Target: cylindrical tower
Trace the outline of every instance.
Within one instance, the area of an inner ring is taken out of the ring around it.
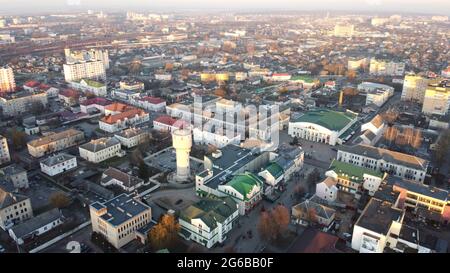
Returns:
[[[185,181],[189,179],[190,175],[190,165],[189,154],[191,150],[192,144],[192,138],[191,131],[187,129],[177,129],[172,132],[173,147],[176,151],[176,163],[177,167],[176,176],[176,180],[181,181]]]

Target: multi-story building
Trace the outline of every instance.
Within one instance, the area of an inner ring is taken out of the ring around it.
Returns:
[[[369,73],[373,75],[382,76],[402,76],[405,72],[405,63],[401,62],[388,61],[382,60],[378,60],[374,58],[373,57],[370,61]]]
[[[136,190],[140,187],[147,183],[142,179],[138,177],[123,172],[115,168],[110,167],[103,172],[100,183],[104,187],[108,186],[115,185],[119,187],[128,192],[132,192]]]
[[[73,51],[66,47],[65,52],[66,63],[72,62],[91,61],[95,60],[97,61],[101,61],[103,64],[105,69],[109,69],[110,64],[108,50],[94,49],[78,51]]]
[[[373,196],[378,189],[381,183],[387,178],[387,174],[380,171],[376,171],[372,169],[361,167],[347,163],[333,160],[328,170],[325,175],[334,179],[339,190],[353,194],[358,198],[362,192],[366,191]],[[326,196],[326,193],[321,195]]]
[[[129,243],[136,238],[136,232],[145,227],[152,222],[151,215],[152,213],[151,208],[133,197],[132,194],[120,194],[112,199],[102,203],[96,202],[90,205],[90,214],[93,232],[96,232],[104,236],[106,240],[118,249]]]
[[[373,145],[381,138],[384,133],[386,129],[386,124],[383,119],[380,115],[376,115],[371,121],[361,125],[361,130],[362,134],[359,136],[359,140],[360,138],[362,144]]]
[[[238,203],[239,211],[242,215],[246,213],[259,203],[262,197],[263,189],[262,189],[264,182],[256,175],[250,172],[255,172],[259,171],[270,162],[270,154],[267,152],[261,152],[244,148],[231,144],[215,152],[210,156],[205,156],[204,161],[204,170],[196,175],[196,191],[198,196],[206,196],[209,194],[220,197],[230,196]]]
[[[35,157],[39,157],[56,152],[60,151],[78,144],[84,141],[84,132],[73,129],[69,129],[57,133],[53,133],[49,135],[30,141],[27,145],[29,154]]]
[[[5,137],[0,135],[0,164],[3,164],[11,161],[10,153],[9,152],[9,148],[7,140]]]
[[[139,81],[133,80],[123,80],[119,82],[119,88],[122,90],[129,90],[138,91],[142,91],[146,88],[144,88],[144,83]]]
[[[112,133],[125,129],[129,127],[149,121],[149,114],[144,111],[144,110],[130,106],[127,106],[119,111],[118,113],[108,114],[107,115],[105,111],[105,116],[99,122],[99,127],[104,131]]]
[[[76,80],[69,83],[69,84],[72,88],[76,89],[93,94],[96,96],[106,96],[107,94],[107,88],[106,84],[99,81],[94,80],[90,79],[82,79],[80,80]]]
[[[145,96],[146,97],[139,98],[133,101],[133,104],[148,111],[159,112],[163,112],[165,109],[166,105],[166,101],[160,98],[155,97]]]
[[[113,104],[113,102],[104,98],[98,97],[95,98],[87,99],[80,103],[80,108],[81,112],[86,113],[92,113],[96,111],[97,111],[103,114],[105,113],[105,108],[109,105]]]
[[[12,185],[17,189],[25,189],[29,188],[28,178],[26,170],[20,166],[16,164],[13,164],[8,166],[1,169],[0,170],[0,177],[5,180],[11,182]]]
[[[445,116],[449,112],[450,106],[450,80],[440,80],[440,79],[431,83],[430,83],[426,89],[423,104],[422,113],[429,115],[434,115]]]
[[[386,172],[391,175],[398,177],[423,183],[426,176],[428,165],[428,161],[414,156],[381,148],[374,147],[362,144],[351,146],[339,146],[337,156],[337,160],[358,166],[368,168],[377,171]]]
[[[40,162],[40,167],[42,172],[50,176],[54,176],[74,169],[77,167],[77,161],[76,157],[65,153],[59,153],[61,154],[53,155],[45,159]]]
[[[401,100],[406,101],[411,101],[416,102],[422,104],[424,100],[425,94],[425,92],[428,86],[429,80],[428,78],[422,76],[416,75],[406,75],[404,79],[402,92],[401,96]]]
[[[4,230],[11,228],[15,224],[22,222],[32,217],[33,215],[30,198],[24,195],[12,192],[9,191],[2,187],[0,187],[0,227]]]
[[[120,142],[114,137],[108,138],[100,138],[89,142],[80,146],[79,149],[80,157],[90,162],[97,163],[101,162],[110,158],[117,156],[121,156],[123,153]]]
[[[114,137],[118,139],[123,147],[130,148],[137,146],[147,140],[148,140],[149,134],[146,130],[138,128],[129,128],[117,133],[115,133]]]
[[[238,207],[235,201],[229,197],[218,199],[203,199],[186,208],[181,211],[179,219],[180,229],[181,227],[180,235],[186,239],[194,241],[208,248],[212,248],[215,244],[224,242],[227,238],[227,234],[232,230],[239,215]]]
[[[349,111],[345,112],[340,112],[327,109],[315,109],[302,114],[301,116],[290,119],[288,132],[291,137],[296,137],[316,142],[325,143],[333,146],[337,144],[341,144],[345,141],[347,137],[351,136],[352,131],[351,129],[357,120],[357,114]]]
[[[292,207],[291,212],[293,220],[298,223],[302,221],[318,224],[323,226],[328,227],[332,224],[335,218],[336,214],[335,210],[322,204],[315,202],[312,198],[304,201]]]
[[[339,37],[352,37],[354,34],[354,25],[350,24],[336,24],[334,28],[334,36]]]
[[[357,70],[361,68],[363,68],[367,66],[369,62],[367,58],[362,58],[360,59],[349,59],[347,62],[347,66],[348,70]]]
[[[369,82],[364,82],[358,85],[358,90],[361,91],[366,92],[366,105],[374,104],[379,107],[383,105],[394,93],[394,88],[390,86],[382,84]]]
[[[14,75],[12,68],[8,67],[0,67],[0,91],[1,93],[6,92],[14,92],[16,88],[16,85]]]
[[[106,77],[106,73],[104,65],[101,61],[86,61],[71,63],[63,64],[64,74],[66,82],[74,82],[78,80],[85,79],[103,79]]]
[[[3,115],[8,116],[17,116],[28,112],[31,105],[35,102],[40,102],[45,108],[48,102],[47,93],[39,91],[34,93],[26,91],[22,91],[8,94],[3,94],[0,98],[0,106],[3,112]]]
[[[380,200],[372,197],[353,227],[352,241],[351,245],[353,249],[362,253],[383,253],[387,245],[394,243],[395,238],[399,237],[402,226],[404,216],[404,212],[400,209],[393,207],[390,202]]]

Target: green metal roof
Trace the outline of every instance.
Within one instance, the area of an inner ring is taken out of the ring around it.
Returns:
[[[373,170],[372,169],[356,166],[352,164],[339,161],[335,160],[334,159],[330,166],[329,170],[333,170],[338,176],[340,178],[352,181],[352,182],[361,183],[363,182],[363,175],[366,174],[378,177],[383,178],[384,174],[382,172]]]
[[[196,203],[182,210],[180,214],[180,218],[188,222],[189,222],[193,219],[201,219],[210,229],[214,229],[217,225],[217,222],[222,223],[231,215],[237,210],[237,204],[233,199],[229,197],[218,199],[203,199]]]
[[[276,179],[283,175],[284,172],[282,167],[278,164],[274,162],[275,163],[272,163],[265,169]]]
[[[291,81],[302,81],[308,83],[313,83],[314,81],[314,80],[311,76],[303,75],[296,75],[291,77]]]
[[[88,79],[81,79],[87,84],[92,87],[97,88],[99,88],[105,86],[103,83]]]
[[[228,186],[230,186],[243,195],[244,199],[247,200],[247,194],[250,193],[254,186],[259,186],[263,184],[263,183],[255,174],[247,172],[247,173],[234,176],[232,180],[227,183]]]
[[[357,115],[349,112],[343,112],[335,111],[327,109],[315,109],[307,112],[291,122],[307,122],[316,124],[326,128],[333,131],[340,131],[351,122],[356,119]]]

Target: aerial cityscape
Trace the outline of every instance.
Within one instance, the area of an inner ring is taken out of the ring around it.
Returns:
[[[93,1],[92,6],[84,6],[81,0],[42,1],[41,9],[21,0],[16,3],[6,1],[0,15],[0,254],[5,253],[230,253],[448,253],[450,238],[450,4],[433,0],[428,4],[413,0],[404,12],[382,1],[371,0],[352,10],[350,0],[343,1],[343,11],[317,4],[309,10],[296,9],[290,1],[260,1],[265,8],[252,10],[253,0],[230,3],[234,9],[203,1],[169,1],[166,10],[162,0],[139,7],[141,1],[130,1],[130,8],[115,2]],[[214,267],[206,262],[195,266]]]

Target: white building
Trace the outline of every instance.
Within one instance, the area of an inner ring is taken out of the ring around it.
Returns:
[[[121,194],[103,203],[97,202],[90,205],[90,215],[92,226],[92,230],[102,235],[109,242],[118,249],[132,241],[137,237],[136,233],[150,224],[152,220],[152,212],[150,207],[138,200],[132,197],[132,194]]]
[[[377,199],[372,198],[363,211],[353,228],[352,241],[351,245],[353,249],[362,253],[383,253],[387,245],[394,244],[396,238],[400,235],[404,214],[402,210],[392,207],[391,203]]]
[[[72,62],[93,61],[101,61],[103,64],[105,69],[109,69],[110,63],[108,50],[94,49],[78,51],[73,51],[67,48],[65,50],[65,54],[66,62],[68,63]]]
[[[233,199],[226,197],[218,200],[208,199],[204,199],[188,207],[181,211],[179,219],[179,223],[181,228],[180,235],[186,239],[194,241],[208,248],[212,247],[218,243],[223,243],[226,239],[228,234],[233,228],[235,222],[239,216],[238,208],[236,203]]]
[[[0,226],[4,231],[10,228],[14,225],[24,221],[33,217],[33,212],[32,210],[30,198],[24,195],[13,192],[8,191],[4,188],[0,186]]]
[[[105,107],[112,104],[112,102],[104,98],[98,97],[95,98],[87,99],[80,103],[80,108],[81,112],[90,114],[91,113],[97,111],[103,114],[105,113]]]
[[[0,168],[0,172],[1,178],[12,183],[13,187],[17,189],[25,189],[29,188],[28,178],[26,170],[20,166],[15,164],[13,164],[8,166],[1,169]]]
[[[0,67],[0,92],[11,92],[15,91],[16,85],[14,75],[12,68],[8,67]]]
[[[361,59],[349,59],[347,62],[347,66],[348,70],[357,70],[363,67],[365,67],[367,66],[369,62],[367,58],[363,58]]]
[[[139,178],[123,172],[115,168],[110,167],[103,172],[100,183],[104,187],[108,186],[115,185],[119,187],[128,192],[132,192],[136,190],[140,187],[146,185],[145,181]]]
[[[14,226],[8,230],[10,236],[17,244],[22,245],[26,239],[31,239],[41,235],[55,228],[60,225],[64,222],[64,218],[60,210],[56,208],[38,215],[26,221]]]
[[[377,60],[374,58],[370,59],[370,64],[369,73],[373,75],[382,76],[403,76],[405,72],[405,63],[403,62],[398,62],[381,60]]]
[[[238,134],[234,135],[234,137],[230,137],[225,134],[226,133],[220,132],[210,132],[206,130],[202,130],[198,128],[194,128],[193,131],[193,139],[195,143],[199,144],[208,145],[212,145],[218,148],[224,148],[222,147],[229,145],[227,144],[232,144],[239,145],[241,140],[241,136]]]
[[[289,135],[293,137],[296,137],[316,142],[325,143],[333,146],[337,144],[342,144],[353,132],[349,130],[357,122],[357,114],[349,111],[345,112],[339,112],[326,109],[315,109],[307,112],[296,118],[291,118],[288,131]]]
[[[54,176],[74,169],[77,167],[77,161],[76,157],[65,153],[59,153],[61,154],[53,155],[45,159],[40,162],[41,171],[46,174],[50,176]]]
[[[88,143],[81,145],[79,148],[80,157],[90,162],[99,163],[110,158],[117,156],[122,156],[123,152],[121,149],[121,145],[119,141],[114,137],[110,138],[101,138],[94,140],[92,140]]]
[[[411,101],[419,103],[423,103],[425,95],[425,92],[427,88],[429,81],[429,79],[425,77],[417,75],[405,75],[402,91],[401,98],[402,101]]]
[[[106,77],[106,73],[104,65],[101,61],[84,61],[82,62],[68,63],[63,65],[64,73],[65,78],[66,82],[72,82],[83,79],[103,79]]]
[[[27,143],[28,150],[29,154],[37,158],[49,154],[60,151],[80,143],[84,141],[84,132],[73,129],[69,129],[56,133],[52,133],[48,135],[31,141]]]
[[[4,164],[5,163],[10,162],[11,158],[10,157],[9,148],[7,140],[8,139],[0,135],[0,164]]]
[[[393,151],[362,144],[351,146],[339,146],[337,156],[337,160],[358,166],[373,169],[371,170],[386,172],[391,175],[414,181],[423,183],[427,172],[428,165],[428,161],[425,160],[418,157]]]
[[[334,36],[339,37],[352,37],[354,34],[354,25],[350,24],[336,24],[334,28]]]
[[[35,102],[40,102],[45,108],[48,103],[47,92],[40,92],[32,93],[25,91],[20,91],[22,92],[17,92],[9,94],[5,94],[4,96],[0,97],[0,106],[3,112],[3,115],[8,116],[16,116],[21,115],[28,112],[31,105]]]
[[[374,104],[379,107],[381,107],[389,98],[393,96],[394,92],[394,88],[390,86],[382,84],[375,83],[369,82],[364,82],[358,85],[358,90],[366,92],[366,105]]]
[[[334,178],[330,177],[326,177],[324,180],[316,184],[316,190],[315,195],[320,198],[327,201],[332,202],[334,202],[337,198],[338,191],[337,182]]]
[[[107,115],[99,121],[99,128],[106,132],[113,133],[142,123],[149,121],[149,114],[142,110],[134,107],[130,107],[122,112],[115,114]]]
[[[142,129],[138,128],[129,128],[119,132],[115,133],[114,137],[118,139],[123,147],[130,148],[137,146],[147,140],[149,135],[148,132]]]
[[[133,104],[148,111],[158,112],[162,112],[165,111],[166,105],[166,101],[160,98],[159,98],[147,96],[146,97],[138,98],[132,101]]]
[[[88,92],[93,94],[96,96],[106,96],[107,94],[107,89],[106,84],[102,83],[102,82],[90,79],[80,79],[82,80],[78,80],[70,82],[69,84],[72,88],[80,90],[84,92]]]
[[[363,132],[363,134],[359,137],[362,139],[362,143],[365,144],[370,145],[374,145],[383,135],[385,131],[387,126],[383,119],[380,115],[376,115],[370,122],[366,123],[361,126],[361,132]]]
[[[449,112],[450,106],[450,80],[443,80],[439,79],[437,82],[433,82],[426,88],[423,104],[422,111],[424,114],[431,115],[445,116]]]

